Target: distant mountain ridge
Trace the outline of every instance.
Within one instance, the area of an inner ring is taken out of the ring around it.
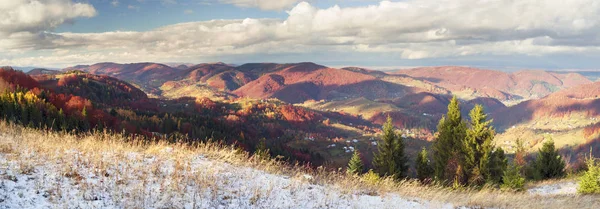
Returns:
[[[189,64],[173,66],[156,63],[133,63],[129,64],[99,63],[92,65],[81,65],[63,69],[65,71],[77,69],[94,74],[107,75],[135,83],[142,89],[151,94],[162,95],[165,88],[176,92],[179,88],[188,87],[185,92],[194,93],[208,89],[256,98],[276,98],[293,103],[303,102],[308,100],[332,99],[365,97],[370,99],[397,98],[411,93],[428,92],[439,94],[453,94],[465,99],[484,97],[496,98],[501,101],[524,100],[543,97],[554,92],[583,84],[593,83],[588,78],[576,73],[559,73],[536,70],[524,70],[511,73],[467,67],[449,66],[416,68],[389,73],[357,67],[331,68],[313,63],[312,62],[283,64],[271,63],[251,63],[235,66],[222,63],[206,63],[194,65]],[[187,86],[199,86],[194,91]]]
[[[503,100],[540,98],[554,92],[579,85],[593,83],[588,78],[576,73],[571,73],[563,74],[537,70],[526,70],[509,73],[497,71],[466,67],[445,66],[439,67],[424,67],[398,71],[397,73],[428,81],[454,92],[478,94],[481,96],[491,97]]]

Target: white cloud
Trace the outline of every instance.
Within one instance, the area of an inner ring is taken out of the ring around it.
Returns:
[[[0,38],[14,33],[25,32],[29,32],[34,33],[47,30],[51,30],[62,24],[70,22],[79,17],[92,17],[96,15],[96,11],[92,5],[83,3],[75,3],[70,0],[6,0],[4,1],[0,1]]]
[[[281,10],[290,8],[300,1],[301,0],[219,0],[219,2],[227,4],[230,4],[241,7],[254,7],[259,8],[263,10]]]
[[[111,3],[111,4],[113,7],[117,7],[119,5],[119,1],[117,0],[113,0]]]
[[[128,7],[127,8],[131,10],[135,10],[139,11],[140,9],[140,7],[138,6],[132,5],[128,5]]]
[[[189,9],[185,10],[184,9],[184,14],[192,14],[195,12],[193,10]]]
[[[507,1],[501,0],[465,0],[459,1],[437,0],[409,0],[401,2],[383,1],[376,5],[361,7],[341,8],[337,6],[325,9],[319,9],[305,2],[301,2],[288,11],[288,17],[284,20],[274,19],[217,20],[176,24],[142,32],[128,31],[118,31],[99,33],[73,33],[31,32],[15,33],[5,39],[0,39],[0,47],[18,55],[0,61],[18,63],[68,63],[75,64],[104,61],[159,61],[167,59],[192,61],[207,56],[219,57],[256,54],[308,54],[318,52],[333,52],[373,54],[378,53],[390,54],[400,59],[415,59],[468,56],[473,55],[509,55],[516,54],[539,56],[557,53],[586,54],[600,54],[600,3],[595,0],[572,0],[567,4],[560,0],[546,0],[542,5],[536,0]],[[27,52],[42,52],[56,49],[69,50],[67,55],[26,56]]]

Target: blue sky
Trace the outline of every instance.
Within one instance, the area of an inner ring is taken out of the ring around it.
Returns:
[[[549,0],[541,2],[536,0],[507,1],[503,0],[415,0],[393,1],[363,0],[104,0],[13,0],[0,2],[0,65],[60,67],[101,62],[183,62],[187,63],[222,62],[239,64],[249,62],[300,62],[309,61],[332,66],[362,66],[376,68],[397,68],[415,66],[450,65],[462,65],[505,70],[532,69],[600,69],[600,34],[600,3],[594,0]]]

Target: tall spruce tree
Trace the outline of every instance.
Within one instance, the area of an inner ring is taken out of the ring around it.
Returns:
[[[364,171],[364,165],[359,152],[357,151],[359,150],[355,150],[348,164],[347,173],[350,175],[359,175],[363,173]]]
[[[534,162],[534,178],[538,180],[548,179],[552,178],[563,177],[565,174],[565,162],[559,154],[555,147],[554,143],[552,139],[551,139],[544,143],[542,147],[538,152],[537,156]]]
[[[469,112],[470,120],[470,127],[467,131],[466,143],[463,151],[464,161],[461,162],[467,175],[470,184],[480,185],[491,179],[491,173],[490,168],[493,167],[497,168],[502,165],[497,165],[501,160],[492,162],[491,160],[494,147],[493,143],[493,139],[495,135],[495,131],[491,125],[492,121],[487,119],[487,115],[484,113],[484,109],[482,105],[477,105]],[[502,173],[498,173],[497,175],[502,175]]]
[[[437,127],[436,140],[433,145],[433,153],[435,177],[440,181],[452,182],[456,179],[462,180],[464,177],[464,168],[462,168],[458,162],[462,161],[462,153],[463,153],[466,135],[466,125],[462,120],[458,98],[453,97],[448,106],[448,111],[446,115],[442,117]]]
[[[404,153],[404,144],[401,138],[395,133],[391,117],[388,116],[387,120],[383,127],[383,132],[382,141],[378,145],[378,151],[375,155],[373,160],[373,164],[377,172],[382,176],[393,176],[398,179],[406,177],[407,172],[408,168],[407,161],[408,161]]]
[[[427,150],[426,150],[424,146],[421,151],[418,154],[416,160],[416,166],[417,178],[422,181],[427,181],[433,177],[434,171],[429,159]]]

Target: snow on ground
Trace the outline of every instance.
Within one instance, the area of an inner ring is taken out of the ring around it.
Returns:
[[[237,167],[229,164],[208,159],[201,156],[190,156],[184,160],[174,160],[167,154],[155,155],[136,153],[103,152],[92,154],[70,150],[62,153],[51,155],[39,155],[32,151],[23,152],[17,157],[13,154],[0,153],[0,208],[189,208],[454,208],[449,204],[440,204],[422,200],[401,197],[395,194],[385,194],[381,196],[372,196],[363,192],[345,193],[326,185],[317,185],[309,183],[310,177],[291,177],[271,174],[248,167]],[[166,149],[161,152],[172,152]]]
[[[562,182],[544,185],[534,187],[527,190],[529,194],[536,195],[574,195],[577,193],[578,183],[573,181],[569,181],[567,182]]]

